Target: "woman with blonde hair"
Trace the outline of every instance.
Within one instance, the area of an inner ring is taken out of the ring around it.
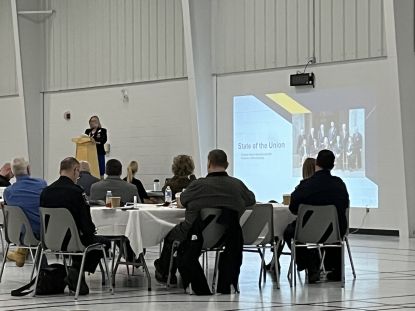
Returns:
[[[136,186],[138,191],[139,197],[142,203],[153,203],[153,202],[149,197],[141,181],[140,180],[135,178],[135,175],[138,171],[138,162],[136,161],[131,161],[128,166],[127,169],[127,176],[123,179],[126,181],[135,185]]]
[[[195,175],[193,174],[195,168],[193,160],[191,156],[187,155],[178,155],[173,159],[172,170],[174,175],[172,178],[166,179],[165,185],[163,186],[162,191],[164,192],[168,185],[171,188],[173,197],[174,198],[176,193],[181,192],[188,187],[191,182],[196,179]]]
[[[314,158],[309,158],[306,158],[303,164],[302,169],[302,175],[303,179],[307,179],[313,175],[314,175],[315,171],[315,167],[316,161]]]
[[[107,129],[103,128],[101,124],[100,120],[98,116],[95,115],[90,117],[89,123],[90,128],[85,130],[85,134],[92,138],[96,145],[99,168],[101,178],[103,178],[105,173],[105,158],[106,152],[104,146],[107,141]]]

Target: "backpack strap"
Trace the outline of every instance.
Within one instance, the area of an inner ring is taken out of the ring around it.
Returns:
[[[27,284],[17,289],[11,291],[11,296],[13,296],[20,297],[25,296],[33,292],[33,289],[29,291],[26,290],[30,289],[35,283],[36,279],[36,277],[35,277]]]

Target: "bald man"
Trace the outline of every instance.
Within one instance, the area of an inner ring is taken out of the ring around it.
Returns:
[[[90,194],[91,185],[101,180],[97,178],[90,173],[90,167],[88,162],[86,161],[80,161],[80,174],[76,184],[80,186],[84,189],[85,193],[89,198]]]

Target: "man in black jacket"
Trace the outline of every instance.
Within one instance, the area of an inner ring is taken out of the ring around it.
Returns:
[[[345,185],[341,178],[331,175],[330,171],[334,168],[335,155],[329,150],[321,150],[318,154],[316,161],[316,171],[314,175],[307,179],[302,180],[291,195],[291,199],[289,209],[294,215],[298,215],[299,204],[320,205],[336,205],[339,220],[340,232],[343,237],[346,232],[347,227],[346,210],[349,206],[349,196]],[[320,280],[320,261],[318,251],[315,249],[297,248],[296,253],[298,270],[308,269],[308,275],[309,283],[314,283]],[[341,266],[340,250],[335,249],[326,250],[325,265],[326,270],[331,271],[326,277],[331,280],[340,280]],[[284,239],[289,246],[291,244],[291,240],[294,236],[296,222],[292,222],[286,229],[284,233]]]
[[[95,235],[96,229],[91,217],[90,211],[90,207],[86,200],[86,196],[83,189],[75,183],[79,176],[80,163],[73,157],[67,157],[60,164],[60,178],[49,186],[45,188],[41,194],[40,201],[40,206],[50,208],[65,208],[69,210],[73,217],[77,227],[81,241],[86,246],[97,243],[105,244],[108,249],[110,246],[110,242],[103,238]],[[73,263],[68,275],[67,282],[70,289],[75,291],[81,263],[81,256],[73,256]],[[101,251],[96,250],[87,254],[85,261],[84,270],[91,273],[94,273],[103,255]],[[90,293],[88,287],[84,280],[84,276],[82,275],[80,294],[83,295]]]
[[[247,207],[255,204],[255,195],[245,185],[241,180],[229,176],[226,172],[228,165],[226,152],[217,149],[211,151],[208,156],[208,174],[206,178],[201,178],[192,182],[185,191],[181,194],[180,199],[181,204],[186,208],[185,220],[173,228],[165,238],[162,252],[160,258],[156,260],[154,264],[156,268],[156,279],[160,282],[165,282],[167,278],[169,266],[172,244],[176,240],[181,242],[185,240],[194,222],[198,217],[202,208],[223,208],[238,212],[238,218],[243,214]],[[173,272],[172,284],[177,282]]]

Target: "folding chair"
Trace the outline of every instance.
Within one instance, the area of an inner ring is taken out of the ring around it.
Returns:
[[[21,208],[17,206],[10,206],[6,205],[3,209],[4,223],[3,222],[6,243],[7,245],[3,255],[3,261],[0,274],[0,283],[3,273],[4,269],[7,259],[7,254],[11,245],[20,248],[29,249],[29,252],[31,255],[33,263],[33,268],[31,274],[30,281],[32,280],[36,266],[40,249],[40,242],[34,235],[29,221]],[[33,258],[33,254],[31,250],[36,250],[35,256]]]
[[[204,257],[206,256],[206,266],[207,264],[207,256],[208,252],[216,252],[215,259],[214,273],[211,287],[214,294],[216,291],[217,276],[220,252],[224,250],[223,246],[222,239],[226,231],[226,226],[218,223],[217,220],[224,210],[221,208],[203,208],[200,212],[200,216],[202,221],[208,223],[206,227],[202,230],[203,242],[202,251],[203,261],[205,261]],[[167,286],[170,287],[171,271],[173,264],[173,259],[180,244],[180,241],[174,241],[171,254],[170,260],[169,273],[167,282]]]
[[[261,265],[258,285],[261,289],[262,274],[264,278],[264,282],[266,281],[265,256],[265,252],[266,248],[272,248],[274,253],[274,257],[277,258],[277,244],[274,236],[273,217],[273,208],[272,204],[257,204],[249,208],[250,214],[245,222],[242,226],[242,230],[244,239],[244,251],[249,252],[258,252],[261,258]],[[277,280],[277,288],[280,288],[279,274],[278,261],[276,258],[274,261]]]
[[[334,205],[316,206],[301,204],[299,208],[295,232],[294,237],[291,242],[291,273],[290,286],[292,286],[293,280],[294,277],[294,286],[296,286],[296,247],[317,248],[325,248],[332,247],[341,248],[341,284],[343,288],[345,283],[344,268],[344,238],[341,237],[340,232],[336,207]]]
[[[74,256],[82,256],[82,260],[75,294],[75,300],[78,299],[81,281],[84,270],[85,258],[88,253],[93,250],[102,250],[105,270],[109,284],[111,293],[113,293],[113,289],[110,274],[108,268],[107,260],[104,245],[98,243],[90,245],[86,247],[83,245],[80,239],[78,230],[72,215],[66,208],[48,208],[40,207],[41,221],[41,245],[42,243],[41,258],[44,253],[63,255],[65,268],[67,269],[65,255]],[[37,286],[38,278],[36,278],[35,287]],[[36,292],[35,290],[32,296],[35,296]],[[39,260],[39,271],[41,262]]]

